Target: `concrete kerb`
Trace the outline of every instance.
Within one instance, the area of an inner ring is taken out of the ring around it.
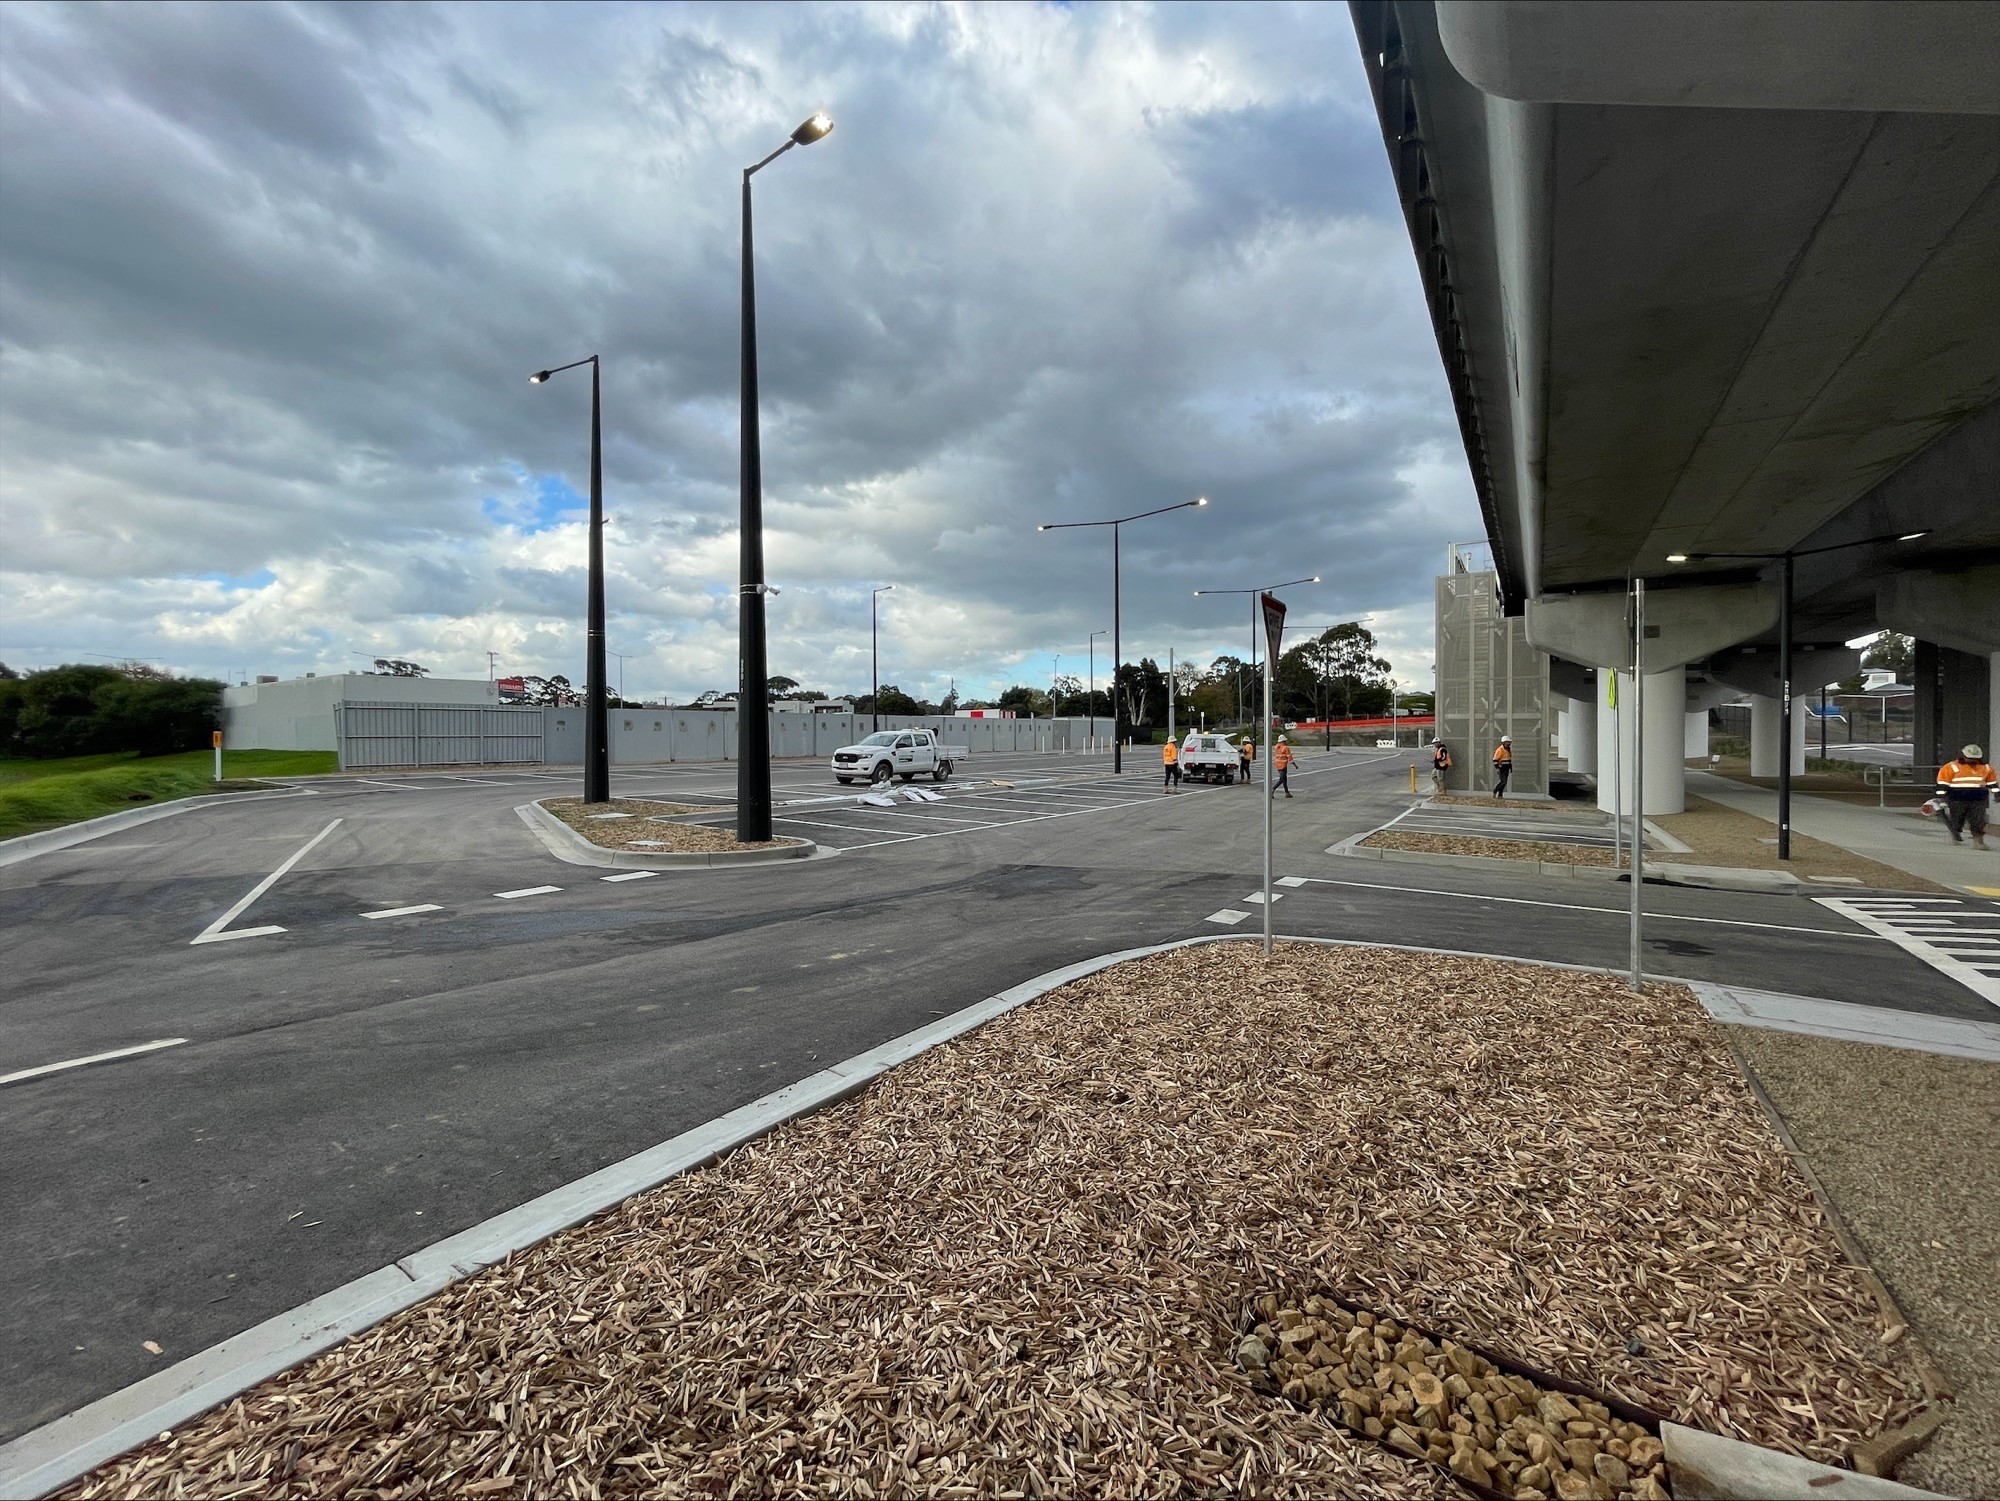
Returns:
[[[608,848],[595,844],[534,801],[516,806],[515,811],[555,856],[571,864],[622,869],[668,869],[719,868],[796,861],[838,854],[806,840],[772,848],[709,852],[643,852]]]
[[[1123,950],[1062,966],[864,1052],[374,1271],[0,1447],[0,1495],[38,1501],[110,1460],[489,1266],[686,1172],[704,1167],[777,1128],[857,1093],[890,1069],[1078,979],[1124,962],[1201,944],[1261,942],[1250,935],[1212,934]],[[1280,934],[1283,942],[1495,960],[1582,973],[1623,976],[1622,970],[1467,951]]]
[[[0,840],[0,866],[10,865],[41,855],[87,842],[123,830],[199,808],[265,800],[319,795],[313,788],[286,786],[263,791],[199,795],[136,809],[122,811],[36,833]]]

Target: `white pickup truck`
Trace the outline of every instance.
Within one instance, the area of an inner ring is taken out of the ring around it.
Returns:
[[[847,785],[860,778],[879,785],[898,777],[905,783],[926,772],[939,782],[949,778],[956,763],[969,758],[969,746],[940,743],[933,731],[922,729],[877,731],[854,745],[837,749],[832,758],[832,770],[837,781]]]
[[[1239,753],[1226,736],[1202,732],[1190,732],[1181,746],[1178,764],[1182,777],[1187,780],[1217,782],[1231,785],[1236,779],[1239,762]]]

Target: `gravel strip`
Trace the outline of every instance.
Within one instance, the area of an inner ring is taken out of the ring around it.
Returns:
[[[1682,988],[1494,961],[1291,943],[1266,962],[1251,943],[1182,948],[1099,972],[904,1065],[859,1095],[508,1260],[90,1476],[66,1495],[1025,1495],[1234,1493],[1403,1499],[1438,1495],[1443,1476],[1257,1391],[1236,1363],[1244,1305],[1267,1292],[1331,1290],[1698,1425],[1833,1461],[1922,1401],[1908,1342],[1884,1343],[1872,1302],[1703,1011]]]
[[[739,844],[732,829],[669,821],[676,815],[716,811],[709,808],[638,799],[614,799],[607,805],[585,804],[580,798],[544,799],[541,806],[593,843],[605,848],[638,852],[693,852],[706,853],[773,848],[804,843],[799,839],[785,838]],[[608,812],[631,815],[621,819],[594,817]]]
[[[1842,1217],[1950,1379],[1957,1398],[1954,1413],[1930,1446],[1901,1467],[1900,1480],[1951,1495],[2000,1496],[2000,1064],[1763,1030],[1737,1029],[1732,1034]]]
[[[1375,833],[1360,842],[1364,846],[1422,852],[1605,867],[1617,865],[1613,850],[1597,846],[1567,844],[1558,842],[1481,836],[1447,835],[1393,829]]]

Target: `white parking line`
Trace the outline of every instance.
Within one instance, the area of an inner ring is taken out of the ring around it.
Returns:
[[[0,1085],[5,1085],[97,1063],[149,1053],[189,1042],[188,1038],[169,1038],[23,1070],[0,1076]]]
[[[614,883],[621,882],[626,882],[654,877],[658,873],[650,870],[639,870],[601,877],[601,881]]]
[[[513,785],[506,782],[459,776],[452,776],[440,779],[446,781],[478,785],[501,786]]]
[[[1247,919],[1250,914],[1242,911],[1230,909],[1223,909],[1209,916],[1206,921],[1232,926]]]
[[[287,931],[282,926],[270,925],[245,930],[225,931],[227,925],[248,908],[286,873],[307,853],[344,820],[336,817],[324,828],[235,904],[189,942],[191,946]]]
[[[361,913],[361,918],[372,920],[397,917],[433,911],[442,910],[438,904],[420,904]]]
[[[495,898],[509,900],[535,895],[559,892],[562,888],[552,885],[538,886],[494,893]]]
[[[1606,908],[1575,903],[1513,898],[1432,888],[1408,887],[1391,884],[1305,877],[1297,879],[1307,883],[1414,894],[1436,897],[1606,914],[1629,917],[1629,908]],[[1778,924],[1649,911],[1646,915],[1647,921],[1666,920],[1799,933],[1822,937],[1878,942],[1880,935],[1816,927]]]
[[[359,785],[371,786],[400,791],[419,791],[424,790],[419,786],[395,783],[363,778],[355,778],[355,782]]]

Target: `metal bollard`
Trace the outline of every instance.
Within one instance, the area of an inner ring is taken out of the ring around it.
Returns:
[[[1414,763],[1408,768],[1409,774],[1409,791],[1413,794],[1418,793],[1418,768]]]

